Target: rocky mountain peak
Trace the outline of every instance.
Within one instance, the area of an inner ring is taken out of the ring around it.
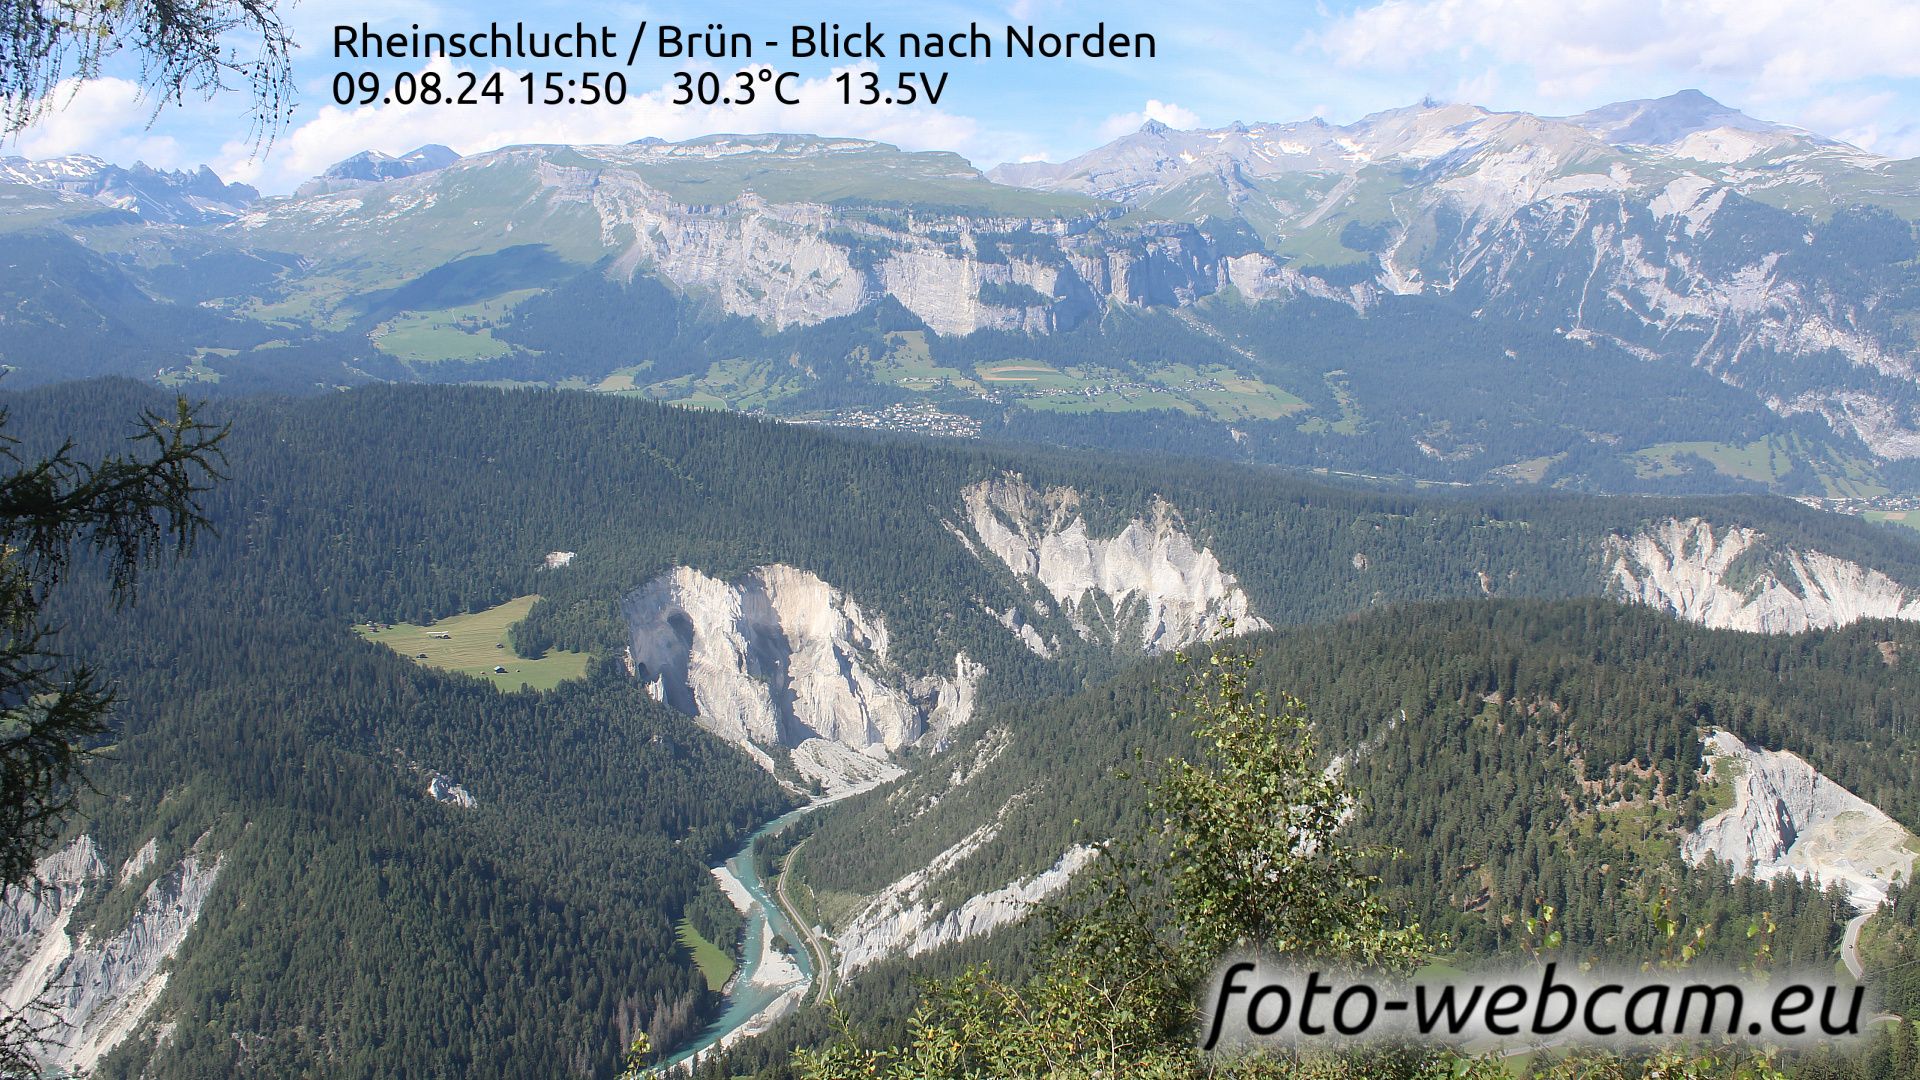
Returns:
[[[405,154],[396,156],[370,149],[341,160],[299,188],[295,194],[302,196],[323,193],[413,176],[443,168],[460,160],[463,156],[442,144],[425,144]]]
[[[1781,125],[1755,119],[1723,104],[1696,89],[1685,89],[1661,98],[1632,100],[1609,104],[1565,119],[1614,145],[1671,146],[1696,133],[1723,128],[1754,132],[1783,132],[1793,130]]]
[[[123,168],[91,155],[69,155],[36,160],[19,157],[0,158],[0,180],[92,199],[147,220],[171,223],[200,224],[229,220],[259,199],[259,191],[246,184],[225,182],[205,164],[192,171],[160,170],[141,162]]]

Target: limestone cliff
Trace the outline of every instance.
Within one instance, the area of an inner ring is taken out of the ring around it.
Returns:
[[[693,717],[714,733],[741,745],[771,769],[777,753],[828,785],[868,782],[896,772],[888,756],[969,721],[984,667],[959,654],[952,674],[904,672],[892,661],[886,623],[813,573],[770,564],[728,583],[683,566],[661,575],[627,596],[622,606],[629,627],[631,668],[655,699]]]
[[[179,952],[200,914],[220,872],[220,860],[194,851],[147,882],[126,925],[103,935],[70,925],[76,905],[91,890],[130,887],[152,867],[157,849],[152,843],[140,849],[114,876],[109,876],[90,837],[82,836],[40,862],[35,886],[7,891],[0,905],[0,1004],[10,1012],[22,1012],[32,1024],[48,1023],[49,1046],[42,1065],[56,1071],[87,1071],[136,1029],[166,987],[168,962]]]
[[[1160,653],[1203,639],[1228,618],[1240,634],[1267,628],[1232,574],[1225,571],[1212,551],[1196,544],[1173,505],[1157,500],[1146,517],[1129,520],[1114,536],[1093,536],[1072,488],[1056,488],[1042,493],[1017,475],[1009,474],[968,487],[962,497],[971,549],[992,555],[1022,581],[1039,584],[1083,638],[1126,650]]]
[[[1604,546],[1611,584],[1619,598],[1663,609],[1680,618],[1715,628],[1779,634],[1838,626],[1868,618],[1920,619],[1920,597],[1882,572],[1817,551],[1801,551],[1772,545],[1765,535],[1741,526],[1718,530],[1700,518],[1666,520],[1627,536],[1610,537]]]
[[[1682,855],[1696,864],[1711,856],[1763,882],[1787,875],[1813,879],[1823,886],[1841,884],[1860,911],[1872,910],[1885,901],[1890,884],[1910,877],[1920,844],[1913,834],[1876,807],[1829,779],[1796,754],[1752,747],[1722,729],[1705,738],[1707,765],[1713,785],[1730,785],[1734,805],[1705,821],[1683,840]]]
[[[1036,903],[1064,888],[1072,876],[1096,857],[1096,849],[1077,844],[1069,848],[1052,866],[1032,876],[950,906],[932,897],[933,888],[962,862],[994,840],[1000,824],[999,820],[983,825],[934,857],[926,868],[909,873],[870,899],[833,937],[838,971],[843,979],[892,956],[917,956],[1022,920]]]

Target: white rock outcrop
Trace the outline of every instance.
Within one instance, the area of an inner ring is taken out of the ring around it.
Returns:
[[[1711,856],[1760,881],[1787,876],[1811,879],[1824,887],[1839,883],[1859,910],[1870,911],[1884,902],[1891,884],[1911,877],[1920,840],[1882,811],[1823,775],[1795,753],[1754,748],[1727,731],[1717,729],[1705,738],[1707,769],[1713,779],[1733,784],[1734,806],[1707,820],[1682,840],[1682,856],[1696,865]]]
[[[428,798],[463,809],[473,809],[478,803],[468,790],[443,774],[436,772],[430,778],[426,791]]]
[[[1920,598],[1882,572],[1820,552],[1768,548],[1765,535],[1741,526],[1717,530],[1703,518],[1668,519],[1627,537],[1611,536],[1604,546],[1609,575],[1617,597],[1661,609],[1680,618],[1714,628],[1778,634],[1834,627],[1869,618],[1920,619]]]
[[[904,774],[904,768],[885,757],[820,738],[809,738],[789,750],[789,758],[796,771],[808,782],[817,782],[829,798],[891,781]]]
[[[39,863],[36,886],[9,890],[0,899],[0,955],[0,1006],[26,1016],[30,1023],[49,1023],[50,1048],[43,1056],[42,1066],[54,1071],[87,1072],[136,1028],[166,987],[168,962],[178,953],[199,916],[219,874],[221,860],[193,852],[147,884],[127,925],[103,938],[69,927],[73,910],[88,889],[113,887],[92,840],[84,835]],[[141,861],[138,852],[129,866]]]
[[[1132,519],[1113,537],[1094,537],[1080,511],[1078,492],[1061,486],[1042,493],[1014,473],[972,485],[963,492],[965,520],[977,549],[990,553],[1023,581],[1037,582],[1064,611],[1082,637],[1145,653],[1164,652],[1201,640],[1231,618],[1236,634],[1265,629],[1269,625],[1254,614],[1248,597],[1211,551],[1195,544],[1174,506],[1157,500],[1147,517]]]
[[[960,653],[952,674],[902,672],[892,659],[886,623],[813,573],[787,566],[770,564],[728,583],[683,566],[661,575],[627,596],[622,606],[629,628],[632,669],[655,699],[693,717],[714,733],[744,746],[771,768],[771,751],[787,755],[803,770],[829,782],[865,783],[893,767],[888,755],[968,722],[985,668]],[[865,755],[872,763],[857,769],[844,750]]]
[[[1098,856],[1096,848],[1074,844],[1048,869],[989,892],[971,897],[951,908],[926,897],[935,883],[948,870],[990,840],[995,831],[990,827],[977,831],[937,857],[927,869],[910,874],[888,886],[856,914],[844,929],[833,937],[839,974],[843,979],[892,956],[916,956],[987,933],[1025,918],[1035,904],[1064,888],[1072,876]]]
[[[1038,630],[1026,620],[1025,614],[1017,607],[1011,607],[1005,612],[996,611],[983,603],[983,607],[1008,631],[1015,634],[1030,651],[1042,659],[1052,659],[1058,646],[1057,640],[1051,642],[1042,638]],[[971,538],[963,538],[970,551],[978,558],[978,550],[973,544]]]

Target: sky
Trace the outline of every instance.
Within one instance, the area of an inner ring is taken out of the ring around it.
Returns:
[[[248,138],[247,100],[237,92],[156,110],[140,90],[134,57],[116,57],[97,79],[62,86],[43,120],[0,145],[0,153],[38,158],[78,152],[163,168],[210,167],[277,195],[361,149],[398,154],[430,141],[470,154],[520,142],[599,143],[779,131],[872,138],[912,149],[953,150],[984,168],[1007,160],[1065,160],[1155,119],[1180,128],[1320,117],[1337,124],[1428,98],[1557,116],[1692,87],[1760,119],[1798,125],[1890,157],[1920,157],[1920,2],[1895,0],[1373,0],[1276,3],[1025,0],[988,4],[807,0],[779,5],[668,0],[281,0],[281,14],[293,31],[298,99],[292,118],[264,149]],[[336,105],[333,85],[340,74],[438,71],[450,88],[463,70],[483,79],[498,68],[486,60],[382,62],[334,57],[335,25],[367,23],[374,31],[484,31],[492,21],[546,32],[612,26],[623,49],[643,20],[649,28],[640,62],[504,61],[508,103],[469,105]],[[1010,59],[1003,54],[1008,25],[1061,34],[1094,32],[1153,35],[1153,59]],[[787,85],[800,105],[672,105],[675,72],[723,74],[763,68],[798,73]],[[516,79],[526,71],[584,72],[620,70],[629,90],[622,105],[528,105]],[[848,105],[834,76],[867,70],[892,83],[901,72],[949,73],[938,105]],[[823,23],[879,29],[890,54],[885,59],[794,59],[789,43],[794,23]],[[654,54],[661,24],[704,30],[710,22],[753,35],[752,58],[660,59]],[[893,55],[898,34],[963,31],[975,23],[990,34],[991,59],[913,60]]]

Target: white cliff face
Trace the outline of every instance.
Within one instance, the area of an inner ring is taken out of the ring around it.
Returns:
[[[1148,653],[1167,651],[1201,640],[1218,628],[1222,619],[1232,619],[1236,634],[1265,629],[1269,625],[1254,615],[1246,594],[1210,550],[1196,546],[1173,506],[1158,500],[1147,518],[1130,520],[1115,537],[1094,537],[1080,513],[1078,493],[1063,487],[1043,493],[1011,474],[973,485],[963,493],[966,520],[978,549],[990,553],[1023,581],[1037,582],[1068,616],[1082,637]]]
[[[434,772],[429,781],[425,792],[429,798],[463,809],[472,809],[478,804],[468,790],[445,775]]]
[[[311,255],[348,256],[357,246],[389,240],[394,228],[461,232],[478,245],[497,247],[505,235],[538,237],[586,266],[608,259],[613,276],[652,275],[735,314],[784,328],[848,315],[888,297],[908,308],[938,334],[965,334],[984,329],[1045,333],[1098,313],[1106,303],[1190,302],[1229,284],[1228,271],[1195,228],[1159,222],[1106,229],[1118,209],[1066,201],[1038,204],[1033,215],[990,210],[1004,195],[955,157],[945,165],[859,140],[812,140],[778,137],[736,139],[729,145],[670,144],[509,148],[462,159],[433,171],[347,192],[319,192],[253,209],[234,228]],[[940,184],[926,205],[895,215],[841,199],[833,175],[851,170],[898,178],[893,197],[908,197],[924,182]],[[471,201],[478,190],[493,203],[482,216],[451,215],[448,204]],[[958,209],[933,205],[952,195],[954,180],[970,193]],[[792,177],[796,183],[758,184],[764,177]]]
[[[834,217],[827,207],[808,204],[772,205],[749,195],[723,207],[680,207],[633,175],[605,172],[595,174],[585,190],[601,222],[604,245],[622,248],[614,269],[630,274],[645,271],[715,298],[728,313],[760,318],[780,328],[819,321],[857,311],[868,297],[865,282],[845,249],[824,239]],[[573,184],[557,185],[562,192],[575,190]]]
[[[73,906],[78,903],[89,883],[100,880],[105,873],[92,838],[83,835],[63,848],[42,858],[35,867],[36,884],[31,887],[10,889],[0,896],[0,977],[7,979],[0,1001],[9,1011],[17,1011],[33,1000],[72,951],[72,944],[65,931]]]
[[[41,1062],[49,1070],[88,1071],[135,1029],[164,990],[168,976],[164,969],[184,944],[218,876],[221,860],[193,852],[148,883],[127,925],[104,939],[70,925],[73,909],[88,889],[114,888],[90,838],[83,836],[41,862],[37,870],[39,885],[8,891],[0,900],[0,937],[11,944],[0,950],[0,1006],[23,1013],[32,1023],[50,1023],[51,1048]],[[150,867],[154,853],[143,847],[122,869],[122,885]]]
[[[932,859],[926,868],[909,874],[885,888],[856,913],[845,927],[833,936],[838,972],[843,979],[892,956],[916,956],[975,937],[1025,918],[1033,906],[1066,886],[1071,877],[1095,858],[1097,850],[1085,845],[1073,845],[1048,869],[989,892],[971,897],[952,908],[927,897],[937,882],[996,837],[999,820],[979,828]]]
[[[668,572],[631,593],[622,604],[629,628],[632,669],[652,695],[772,765],[768,751],[791,755],[804,774],[859,784],[897,770],[887,756],[970,720],[983,667],[961,653],[951,676],[934,673],[915,676],[900,671],[891,659],[886,624],[814,574],[784,565],[759,567],[733,582],[722,582],[685,566]]]
[[[615,273],[650,273],[714,299],[729,313],[759,319],[783,328],[850,314],[884,297],[893,297],[941,334],[964,334],[983,329],[1047,332],[1054,327],[1053,302],[1069,293],[1087,294],[1089,285],[1053,261],[1004,256],[990,238],[1000,233],[1052,233],[1058,226],[1049,220],[933,213],[889,227],[820,202],[775,202],[749,192],[710,206],[676,201],[642,177],[667,158],[685,157],[681,147],[583,147],[569,166],[540,161],[540,182],[558,201],[588,204],[599,220],[602,246],[615,253]],[[780,160],[786,152],[773,145],[740,145],[737,154],[760,154]],[[850,142],[839,151],[864,154],[872,147]],[[996,293],[1029,298],[989,300]],[[820,153],[832,157],[835,147],[821,147]]]
[[[1783,550],[1768,556],[1764,535],[1741,526],[1717,531],[1704,519],[1667,520],[1628,537],[1609,537],[1605,551],[1613,587],[1620,598],[1665,610],[1680,618],[1715,628],[1779,634],[1833,627],[1868,618],[1920,619],[1920,597],[1879,571],[1815,551]],[[1745,556],[1750,567],[1758,558],[1768,558],[1765,566],[1744,570],[1735,564]]]
[[[1796,754],[1752,748],[1730,733],[1719,729],[1706,738],[1707,769],[1715,779],[1733,784],[1735,805],[1707,820],[1683,839],[1682,855],[1696,865],[1711,856],[1760,881],[1786,876],[1810,878],[1824,887],[1839,883],[1859,910],[1871,911],[1885,901],[1891,884],[1911,877],[1920,840],[1885,813],[1824,776]]]

